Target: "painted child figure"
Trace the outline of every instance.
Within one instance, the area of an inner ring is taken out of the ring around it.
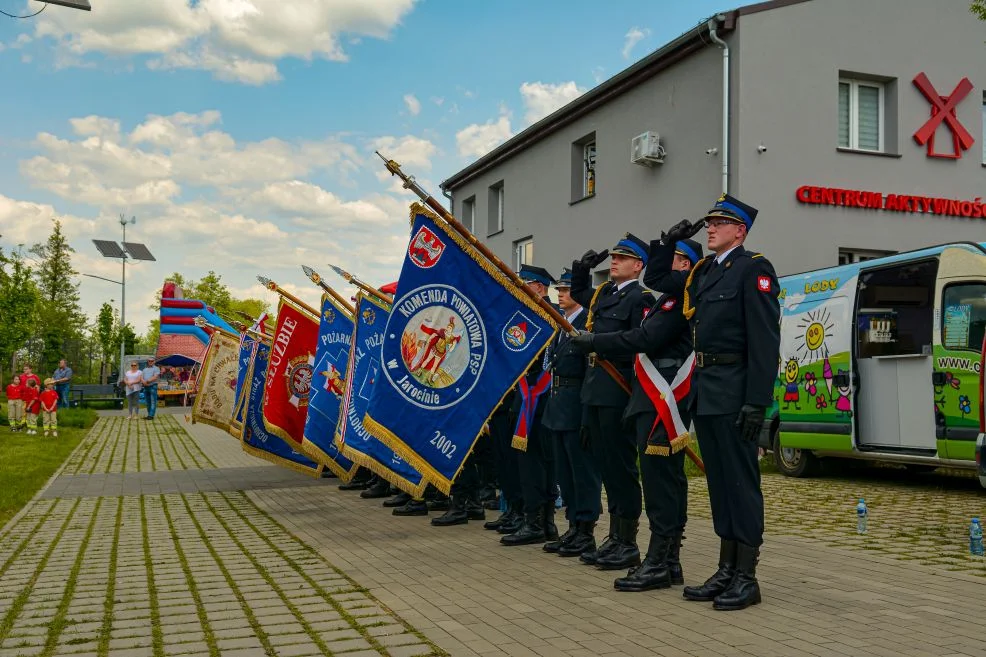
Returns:
[[[37,421],[40,408],[40,402],[39,400],[40,392],[36,382],[33,378],[27,378],[27,385],[22,388],[22,398],[24,403],[25,417],[23,425],[28,435],[37,435]]]
[[[40,395],[40,402],[42,414],[42,421],[45,438],[50,434],[57,438],[57,412],[59,400],[59,394],[55,388],[55,381],[51,378],[45,379],[45,389]]]
[[[22,387],[19,375],[14,375],[10,384],[6,386],[7,404],[8,410],[7,414],[8,422],[12,432],[19,432],[22,424],[24,415],[24,403],[22,397]]]

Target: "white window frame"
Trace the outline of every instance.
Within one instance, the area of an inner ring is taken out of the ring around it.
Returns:
[[[595,195],[595,189],[597,182],[596,170],[597,154],[596,141],[594,140],[583,145],[583,151],[582,163],[583,175],[583,198],[587,197],[591,195]],[[588,186],[589,182],[589,175],[590,167],[593,173],[593,189],[591,193]],[[590,148],[592,152],[590,156]]]
[[[534,255],[534,242],[533,237],[530,237],[514,242],[514,261],[515,271],[519,271],[523,264],[533,265]],[[529,261],[522,257],[527,246],[530,246],[531,250],[531,257]]]
[[[849,101],[849,143],[848,147],[839,144],[839,148],[871,152],[885,152],[885,132],[886,126],[885,99],[886,89],[884,83],[865,80],[860,80],[840,77],[839,84],[848,84],[850,88]],[[858,131],[859,112],[858,101],[858,91],[860,86],[875,88],[879,91],[878,98],[878,119],[879,123],[878,146],[876,150],[860,147]]]
[[[488,211],[489,215],[487,223],[488,233],[488,237],[497,234],[504,230],[505,193],[505,185],[502,180],[490,186],[489,191],[495,194],[495,203],[490,203]],[[495,229],[489,230],[489,217],[495,217],[496,221]]]
[[[468,227],[471,232],[475,232],[475,208],[476,200],[475,196],[472,196],[462,202],[462,215],[461,220],[464,225]]]
[[[838,253],[839,257],[839,266],[850,264],[855,264],[878,258],[885,257],[898,253],[893,251],[847,248],[840,248]],[[844,256],[849,256],[849,262],[841,262]]]

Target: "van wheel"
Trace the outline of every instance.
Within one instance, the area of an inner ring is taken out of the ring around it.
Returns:
[[[797,448],[784,447],[780,445],[779,438],[775,438],[773,451],[775,464],[778,470],[783,474],[790,477],[809,477],[817,471],[818,459],[810,451]]]

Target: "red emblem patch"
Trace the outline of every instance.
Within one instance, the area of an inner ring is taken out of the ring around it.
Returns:
[[[757,284],[758,288],[761,292],[771,292],[771,281],[769,276],[759,276]]]
[[[677,301],[675,298],[670,298],[661,305],[661,309],[664,311],[669,311],[673,309],[676,305]]]
[[[408,254],[413,263],[422,268],[431,268],[438,262],[445,248],[445,243],[433,232],[426,227],[422,226],[411,241],[408,250]]]

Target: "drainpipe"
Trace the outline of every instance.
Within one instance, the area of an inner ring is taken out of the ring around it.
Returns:
[[[452,194],[446,189],[442,189],[442,194],[448,199],[449,203],[449,211],[451,214],[453,209],[452,205],[453,199]]]
[[[729,157],[730,127],[729,118],[730,96],[729,74],[730,50],[728,44],[717,35],[718,23],[726,18],[720,14],[710,19],[707,23],[711,40],[722,49],[723,57],[723,75],[722,84],[723,88],[722,129],[722,146],[720,151],[722,160],[722,193],[728,193],[729,171]]]

